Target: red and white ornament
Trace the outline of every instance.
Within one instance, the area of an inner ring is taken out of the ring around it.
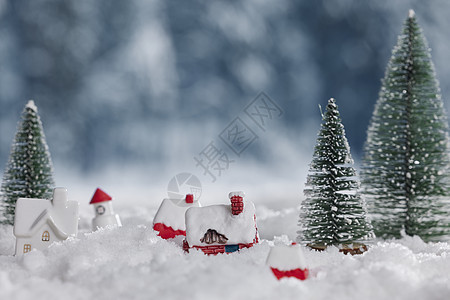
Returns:
[[[266,263],[271,269],[273,273],[276,277],[279,280],[283,278],[293,277],[301,280],[305,280],[309,274],[309,270],[306,265],[301,246],[293,242],[292,245],[277,245],[272,248],[268,255]]]
[[[161,204],[154,218],[153,223],[153,229],[158,232],[158,236],[164,239],[168,239],[173,238],[177,236],[186,236],[185,221],[185,214],[187,210],[192,207],[201,207],[200,203],[198,199],[194,199],[194,194],[187,194],[184,199],[164,199]]]
[[[97,188],[90,202],[90,204],[94,205],[95,216],[92,222],[93,230],[94,230],[108,226],[122,226],[121,221],[119,215],[115,214],[113,210],[112,203],[112,197],[99,188]]]
[[[191,249],[198,249],[209,255],[210,254],[229,253],[237,251],[243,248],[247,248],[251,247],[258,242],[259,238],[256,224],[255,205],[250,201],[244,201],[245,196],[243,192],[230,192],[229,197],[231,204],[218,205],[214,205],[198,208],[191,208],[186,211],[186,238],[183,243],[183,249],[188,252]]]

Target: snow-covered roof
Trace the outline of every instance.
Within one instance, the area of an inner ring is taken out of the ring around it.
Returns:
[[[185,199],[164,199],[161,204],[153,220],[153,224],[162,223],[167,226],[171,227],[175,230],[185,230],[185,214],[187,209],[191,207],[201,207],[199,201],[194,199],[193,203],[186,203]]]
[[[233,215],[231,212],[231,205],[215,205],[198,208],[191,208],[186,211],[186,239],[190,246],[207,246],[209,245],[200,241],[204,236],[206,232],[210,229],[217,231],[217,233],[222,234],[228,239],[226,244],[252,243],[256,235],[256,229],[255,214],[256,210],[252,201],[244,201],[244,211],[238,215]]]
[[[298,268],[303,269],[307,268],[304,257],[302,251],[301,246],[297,244],[293,245],[277,245],[272,248],[267,258],[266,264],[271,267],[277,269],[281,271],[286,271],[298,269]]]
[[[77,234],[78,226],[78,201],[67,201],[67,190],[63,188],[55,188],[52,200],[42,199],[21,198],[17,200],[16,205],[14,227],[14,235],[17,237],[32,237],[46,222],[61,239],[65,239],[69,236]]]

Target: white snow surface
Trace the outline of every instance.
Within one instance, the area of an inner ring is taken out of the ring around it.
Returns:
[[[177,230],[185,230],[185,216],[186,210],[192,207],[201,207],[200,202],[197,200],[193,201],[193,203],[186,203],[185,199],[164,199],[161,204],[153,220],[153,224],[159,223],[163,223],[164,225],[172,227],[172,229]]]
[[[200,241],[204,236],[208,229],[216,230],[217,232],[226,236],[227,240],[227,244],[252,243],[256,235],[255,218],[255,207],[252,201],[244,201],[244,210],[238,215],[233,215],[231,212],[231,205],[214,205],[197,208],[191,208],[186,211],[186,239],[190,246],[207,246],[209,245]]]
[[[280,245],[276,245],[272,247],[269,253],[266,263],[269,267],[275,268],[281,271],[286,271],[298,269],[304,269],[309,267],[305,260],[303,252],[303,247],[297,244],[295,245],[288,245],[282,244]]]
[[[90,233],[90,221],[93,213],[88,205],[80,211],[80,229],[77,237],[55,244],[43,251],[33,251],[20,257],[14,257],[14,239],[11,226],[0,226],[0,299],[13,299],[17,300],[88,299],[104,300],[117,299],[265,299],[359,299],[369,300],[392,299],[425,299],[430,300],[447,299],[450,294],[450,243],[424,243],[419,237],[405,237],[399,240],[376,241],[365,254],[356,256],[344,255],[333,247],[321,253],[302,248],[311,277],[304,281],[288,278],[277,281],[265,262],[273,244],[290,244],[296,235],[298,214],[298,208],[276,210],[257,204],[258,227],[262,240],[260,244],[237,253],[206,256],[201,252],[192,250],[187,254],[181,248],[182,238],[163,240],[152,230],[152,222],[157,206],[140,205],[116,207],[123,220],[123,227],[107,228]]]

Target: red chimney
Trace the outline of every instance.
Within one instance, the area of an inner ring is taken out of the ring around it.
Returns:
[[[242,212],[244,208],[243,197],[245,196],[243,192],[231,192],[229,195],[229,196],[231,203],[231,211],[233,215],[238,215]]]
[[[193,194],[186,194],[185,201],[187,203],[193,203],[194,197],[193,199]]]

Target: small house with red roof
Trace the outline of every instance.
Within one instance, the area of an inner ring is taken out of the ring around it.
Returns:
[[[308,278],[309,272],[303,254],[302,250],[300,245],[294,243],[291,245],[277,245],[273,247],[269,253],[266,263],[271,269],[276,278],[279,280],[283,278],[293,277],[300,280],[304,280]]]
[[[207,254],[229,253],[237,251],[241,249],[251,247],[258,242],[259,238],[256,221],[256,210],[252,201],[244,201],[245,196],[243,192],[230,192],[229,197],[231,204],[227,205],[214,205],[198,208],[191,208],[186,211],[186,238],[183,243],[183,249],[188,252],[191,249],[198,249]]]
[[[113,210],[112,203],[112,197],[99,188],[97,188],[89,204],[91,204],[94,206],[95,216],[92,222],[93,230],[97,230],[98,228],[102,228],[108,226],[122,226],[121,221],[119,215],[115,214]]]
[[[14,227],[14,234],[16,238],[16,243],[15,256],[29,252],[33,249],[43,250],[54,242],[66,240],[69,236],[76,236],[78,231],[78,201],[68,201],[67,190],[64,188],[54,188],[52,199],[42,199],[20,198],[16,201]]]
[[[153,229],[158,232],[158,236],[164,239],[168,239],[173,238],[177,236],[186,236],[185,221],[185,214],[187,210],[192,207],[201,207],[200,203],[198,199],[194,199],[194,194],[187,194],[184,199],[164,199],[161,204],[154,218],[153,223]]]

